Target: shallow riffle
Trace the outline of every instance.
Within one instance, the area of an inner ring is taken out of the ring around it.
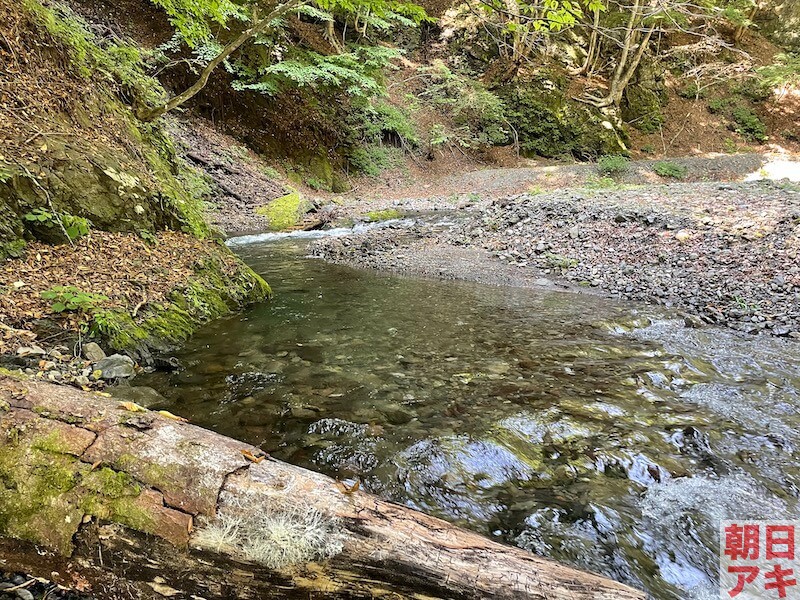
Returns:
[[[386,276],[305,258],[306,239],[271,239],[233,245],[249,264],[274,285],[275,299],[240,316],[212,323],[195,336],[179,357],[186,370],[143,377],[136,383],[155,387],[169,399],[165,408],[212,429],[258,445],[276,457],[346,480],[360,479],[364,489],[543,554],[642,587],[658,598],[715,597],[719,519],[797,516],[800,485],[800,345],[786,340],[748,337],[717,329],[688,329],[673,315],[658,308],[618,303],[597,296]]]

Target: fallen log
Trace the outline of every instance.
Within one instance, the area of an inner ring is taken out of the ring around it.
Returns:
[[[103,395],[0,375],[0,569],[24,571],[72,587],[91,590],[96,598],[389,598],[642,599],[645,594],[594,574],[585,573],[490,540],[437,519],[359,491],[349,490],[329,477],[272,459],[249,445]]]

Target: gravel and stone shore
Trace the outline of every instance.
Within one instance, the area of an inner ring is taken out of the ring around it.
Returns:
[[[67,589],[43,579],[33,578],[20,574],[0,572],[0,600],[92,600],[91,596],[72,590]]]
[[[751,333],[763,332],[800,339],[800,188],[796,184],[767,182],[743,183],[688,183],[617,189],[571,189],[536,195],[515,195],[460,211],[463,216],[448,228],[424,224],[371,231],[347,238],[327,239],[314,243],[313,254],[330,261],[403,273],[523,286],[557,286],[606,294],[616,298],[655,303],[684,311],[688,325],[716,324]]]

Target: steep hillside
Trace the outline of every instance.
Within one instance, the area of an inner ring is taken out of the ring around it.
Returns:
[[[0,108],[0,259],[6,259],[0,266],[0,317],[7,341],[25,331],[44,332],[58,339],[89,332],[115,348],[142,356],[185,339],[198,323],[268,295],[267,285],[223,246],[209,239],[211,233],[202,216],[208,182],[179,158],[162,124],[143,124],[133,117],[132,105],[163,97],[164,91],[156,81],[142,74],[139,51],[118,38],[101,41],[66,9],[55,4],[46,7],[37,0],[0,0]],[[46,244],[60,244],[52,252]]]

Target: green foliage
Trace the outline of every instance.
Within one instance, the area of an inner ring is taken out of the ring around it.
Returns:
[[[152,0],[164,9],[176,29],[177,37],[161,49],[178,53],[182,41],[195,51],[196,64],[206,64],[221,53],[229,40],[226,28],[237,31],[245,27],[260,28],[248,49],[227,60],[225,66],[234,76],[233,89],[255,91],[273,96],[290,87],[309,88],[319,91],[336,90],[357,98],[369,98],[383,93],[381,77],[383,69],[400,54],[398,50],[379,45],[356,45],[335,53],[322,53],[300,48],[288,33],[286,21],[280,18],[268,23],[262,19],[280,5],[266,0],[235,2],[231,0]],[[330,23],[332,28],[340,18],[346,23],[351,16],[358,24],[362,39],[367,39],[366,32],[369,26],[383,33],[399,27],[413,27],[428,19],[423,8],[415,4],[393,0],[298,0],[294,13],[314,23]]]
[[[281,175],[279,171],[273,167],[269,166],[265,166],[261,168],[262,174],[268,178],[274,180],[280,179]]]
[[[736,107],[731,114],[736,126],[735,131],[744,137],[746,140],[751,141],[763,142],[767,140],[767,130],[766,126],[756,114],[746,107]]]
[[[311,176],[306,179],[304,183],[310,188],[316,191],[324,190],[326,191],[330,191],[330,185],[323,180],[313,176]]]
[[[705,90],[698,87],[697,83],[690,83],[682,88],[678,91],[678,95],[686,99],[692,100],[705,97]]]
[[[7,166],[0,163],[0,183],[5,183],[11,180],[14,176],[14,172],[10,170]]]
[[[607,176],[601,177],[594,176],[590,176],[587,180],[585,188],[590,189],[614,189],[619,187],[619,184],[612,178]]]
[[[90,230],[90,224],[87,219],[67,214],[61,214],[61,221],[70,240],[73,241],[88,234]]]
[[[743,97],[754,102],[762,102],[770,98],[772,94],[772,88],[759,78],[750,78],[741,82],[732,88],[732,93]]]
[[[669,161],[659,161],[652,166],[655,173],[662,177],[678,179],[685,179],[688,174],[688,168],[682,165]]]
[[[597,162],[597,166],[598,172],[602,175],[610,176],[623,174],[629,170],[630,164],[627,157],[620,155],[606,155],[600,157]]]
[[[42,208],[37,208],[32,211],[24,215],[25,220],[29,222],[42,224],[51,228],[58,227],[63,229],[70,241],[73,241],[88,234],[90,230],[90,222],[84,218],[65,213],[52,213]]]
[[[315,52],[295,50],[292,57],[267,66],[259,65],[253,67],[240,62],[234,64],[233,71],[237,78],[233,85],[235,90],[250,90],[272,95],[293,87],[306,88],[324,92],[335,90],[341,91],[354,98],[370,98],[381,95],[383,91],[382,79],[383,71],[393,59],[397,58],[402,54],[398,50],[381,46],[352,46],[349,51],[338,54],[324,55]]]
[[[73,286],[55,286],[47,290],[40,293],[41,299],[52,301],[51,307],[51,311],[55,313],[61,313],[66,311],[82,313],[90,313],[101,304],[109,299],[105,296],[100,294],[95,294],[84,292]]]
[[[442,61],[434,61],[432,66],[419,69],[417,76],[424,81],[424,89],[416,96],[419,100],[446,114],[453,124],[452,128],[440,123],[440,130],[431,134],[430,144],[434,146],[452,143],[468,148],[504,144],[509,141],[511,129],[506,116],[506,108],[502,100],[479,81],[471,77],[453,72]]]
[[[756,0],[718,0],[718,9],[720,17],[735,27],[747,28],[754,24],[750,19],[751,10],[756,7]]]
[[[391,146],[375,145],[369,145],[356,147],[348,153],[348,162],[355,170],[369,177],[377,177],[383,172],[389,169],[395,168],[403,164],[403,150]]]
[[[713,114],[718,114],[726,112],[733,104],[732,100],[729,98],[717,98],[709,100],[708,105],[708,110]]]
[[[406,111],[382,99],[369,102],[353,114],[352,121],[360,142],[369,144],[386,142],[388,143],[399,142],[401,146],[416,146],[418,142],[417,135]]]
[[[735,141],[730,138],[726,138],[723,143],[723,151],[728,154],[734,154],[738,152],[738,147]]]
[[[800,87],[800,54],[785,53],[776,55],[774,64],[759,68],[758,71],[762,85],[769,89],[776,89],[796,87]]]
[[[232,18],[241,19],[245,17],[243,9],[230,0],[150,0],[156,5],[162,8],[167,14],[172,24],[180,36],[191,48],[195,48],[212,39],[214,25],[225,27]]]

